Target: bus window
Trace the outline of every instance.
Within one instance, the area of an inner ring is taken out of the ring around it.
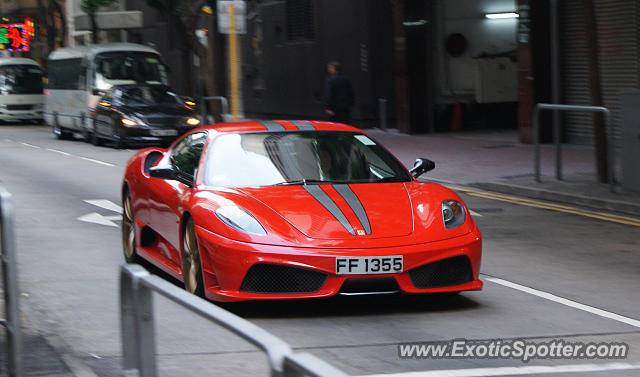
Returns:
[[[81,83],[80,76],[85,76],[82,72],[84,68],[82,65],[82,59],[79,58],[75,59],[48,60],[48,76],[49,80],[48,84],[48,88],[55,89],[80,89]]]
[[[43,90],[42,79],[42,71],[38,66],[22,64],[23,65],[8,65],[0,66],[0,91],[5,94],[42,94]]]

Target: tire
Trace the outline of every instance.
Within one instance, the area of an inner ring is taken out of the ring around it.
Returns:
[[[117,149],[124,149],[126,146],[126,140],[122,135],[122,134],[119,130],[118,126],[115,124],[113,125],[113,129],[114,147]]]
[[[136,234],[132,200],[128,189],[123,196],[123,201],[122,205],[123,209],[122,216],[122,237],[124,258],[127,263],[140,263],[140,258],[136,250]]]
[[[96,126],[96,122],[94,118],[93,122],[94,126],[93,132],[90,135],[90,142],[95,146],[100,146],[101,144],[101,140],[98,134]]]
[[[56,137],[57,139],[62,140],[67,140],[71,138],[72,134],[72,133],[61,127],[57,125],[56,124],[53,128],[53,133]]]
[[[199,248],[194,226],[193,221],[190,217],[184,227],[183,237],[182,263],[183,279],[185,290],[198,296],[204,298],[204,285]]]

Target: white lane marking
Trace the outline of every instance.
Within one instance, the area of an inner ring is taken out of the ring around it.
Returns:
[[[476,212],[471,210],[470,208],[469,210],[470,214],[475,217],[482,217],[482,215]]]
[[[46,150],[52,152],[60,154],[67,156],[77,157],[86,161],[92,162],[98,164],[111,167],[115,167],[115,165],[110,163],[86,157],[78,156],[74,155],[70,153],[54,149],[48,148],[46,148]],[[23,142],[19,143],[25,146],[38,149],[42,149],[42,147]],[[11,141],[10,139],[6,139],[4,140]]]
[[[27,143],[23,142],[20,142],[20,144],[28,147],[39,149],[41,149],[41,147]]]
[[[67,156],[72,156],[71,154],[66,152],[54,149],[47,148],[46,150],[49,151],[56,153],[57,153]]]
[[[102,165],[112,167],[116,166],[113,164],[97,160],[91,158],[85,157],[80,156],[79,158],[87,161]]]
[[[360,377],[461,377],[484,376],[526,375],[537,374],[591,372],[601,372],[621,370],[635,370],[640,369],[640,363],[615,362],[611,363],[604,363],[572,364],[552,366],[530,366],[508,367],[482,368],[457,369],[449,370],[438,370],[418,372],[410,372],[391,374],[381,374],[362,376]]]
[[[565,305],[570,307],[588,312],[603,317],[617,321],[636,327],[640,327],[640,320],[634,319],[583,304],[542,291],[505,280],[491,277],[486,277],[485,280],[530,294]]]
[[[118,225],[112,221],[111,222],[112,217],[106,217],[95,212],[76,218],[80,221],[93,223],[107,226],[118,227]]]
[[[122,207],[108,200],[96,199],[98,200],[84,200],[86,203],[105,209],[115,212],[120,213],[122,213]]]

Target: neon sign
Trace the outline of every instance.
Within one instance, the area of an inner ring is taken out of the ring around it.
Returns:
[[[29,51],[31,42],[34,37],[34,33],[35,29],[33,20],[26,17],[24,23],[0,24],[0,50],[17,51]]]

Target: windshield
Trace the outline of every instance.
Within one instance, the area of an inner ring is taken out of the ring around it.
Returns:
[[[412,179],[408,172],[390,153],[364,134],[349,132],[323,131],[319,132],[274,132],[227,134],[221,135],[216,138],[209,149],[204,167],[204,181],[205,185],[228,187],[246,187],[293,184],[350,183],[384,182],[404,182]]]
[[[42,71],[38,66],[32,65],[5,65],[0,67],[0,92],[8,94],[42,94],[43,92]]]
[[[120,98],[123,103],[127,105],[181,105],[183,104],[179,96],[171,91],[168,87],[161,86],[128,87],[122,88],[122,90]]]
[[[140,52],[114,52],[101,54],[96,57],[94,85],[98,90],[106,90],[115,85],[136,84],[142,83],[151,84],[160,84],[167,85],[168,81],[165,67],[157,54]]]

